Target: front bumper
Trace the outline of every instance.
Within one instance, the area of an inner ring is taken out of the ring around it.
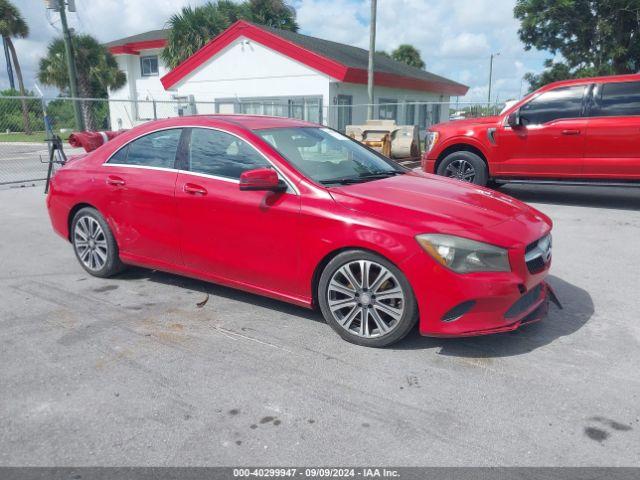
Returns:
[[[538,321],[546,316],[550,298],[555,297],[545,279],[549,270],[549,264],[542,270],[534,274],[522,269],[516,271],[501,273],[484,273],[460,275],[444,269],[428,259],[419,254],[408,261],[406,266],[412,265],[404,270],[414,290],[419,310],[419,331],[423,336],[446,337],[476,336],[515,330],[522,325]],[[462,315],[450,315],[463,305],[467,305]]]
[[[531,324],[539,321],[546,317],[549,309],[550,298],[549,293],[550,286],[544,282],[541,286],[541,292],[533,305],[520,315],[518,320],[514,321],[510,318],[511,323],[496,326],[485,329],[465,331],[453,334],[447,333],[421,333],[426,336],[443,337],[459,337],[478,336],[511,331],[515,330],[524,325]],[[495,317],[488,316],[487,323],[495,323]]]
[[[438,157],[430,153],[432,152],[428,152],[423,155],[421,162],[421,166],[422,170],[426,173],[434,174],[436,173],[435,169],[435,165]]]

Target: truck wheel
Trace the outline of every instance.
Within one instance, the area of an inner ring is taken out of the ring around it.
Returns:
[[[486,186],[488,181],[488,170],[484,161],[477,155],[471,152],[465,151],[458,151],[450,154],[443,159],[439,165],[437,170],[437,174],[443,176],[482,186]]]

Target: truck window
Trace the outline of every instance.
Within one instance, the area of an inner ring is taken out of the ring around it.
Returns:
[[[587,87],[585,84],[580,86],[562,87],[549,91],[543,93],[520,108],[520,116],[524,125],[538,125],[560,119],[581,117],[582,104],[585,91]]]
[[[598,89],[592,111],[590,116],[631,116],[640,115],[640,82],[623,82],[621,83],[609,83],[601,85]]]

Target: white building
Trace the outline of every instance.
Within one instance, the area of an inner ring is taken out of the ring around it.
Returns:
[[[239,20],[170,72],[158,56],[166,42],[167,30],[158,30],[110,42],[106,45],[116,57],[120,67],[127,74],[127,83],[121,90],[110,92],[110,111],[112,128],[127,128],[144,121],[180,114],[203,113],[251,113],[288,116],[325,124],[342,130],[346,125],[364,123],[366,119],[368,51],[359,48]],[[416,124],[422,127],[447,119],[449,97],[466,95],[468,87],[420,69],[414,68],[377,54],[375,65],[375,106],[377,118],[394,119],[401,124]],[[180,106],[163,102],[179,100]],[[413,102],[437,102],[428,105]],[[142,102],[130,102],[131,98]]]

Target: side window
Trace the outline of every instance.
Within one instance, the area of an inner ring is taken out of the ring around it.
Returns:
[[[117,152],[110,158],[108,163],[113,164],[117,164],[141,166],[167,168],[174,168],[175,159],[181,134],[182,129],[170,129],[152,133],[131,142]]]
[[[248,143],[232,135],[219,131],[210,129],[194,128],[191,133],[189,160],[189,169],[193,172],[234,179],[239,179],[243,171],[266,167],[270,167],[269,163]]]
[[[581,116],[584,93],[588,86],[582,85],[581,86],[563,87],[546,92],[540,95],[520,108],[520,116],[524,125],[540,125],[555,120],[567,118],[575,118]]]
[[[387,120],[397,120],[397,111],[398,107],[397,104],[397,100],[391,99],[382,99],[382,97],[379,101],[378,114],[380,119]]]
[[[140,58],[141,66],[141,76],[158,76],[158,57],[154,55],[155,56],[144,56]]]
[[[590,116],[631,116],[640,115],[640,82],[625,82],[623,83],[609,83],[600,86],[596,95],[595,103]]]

